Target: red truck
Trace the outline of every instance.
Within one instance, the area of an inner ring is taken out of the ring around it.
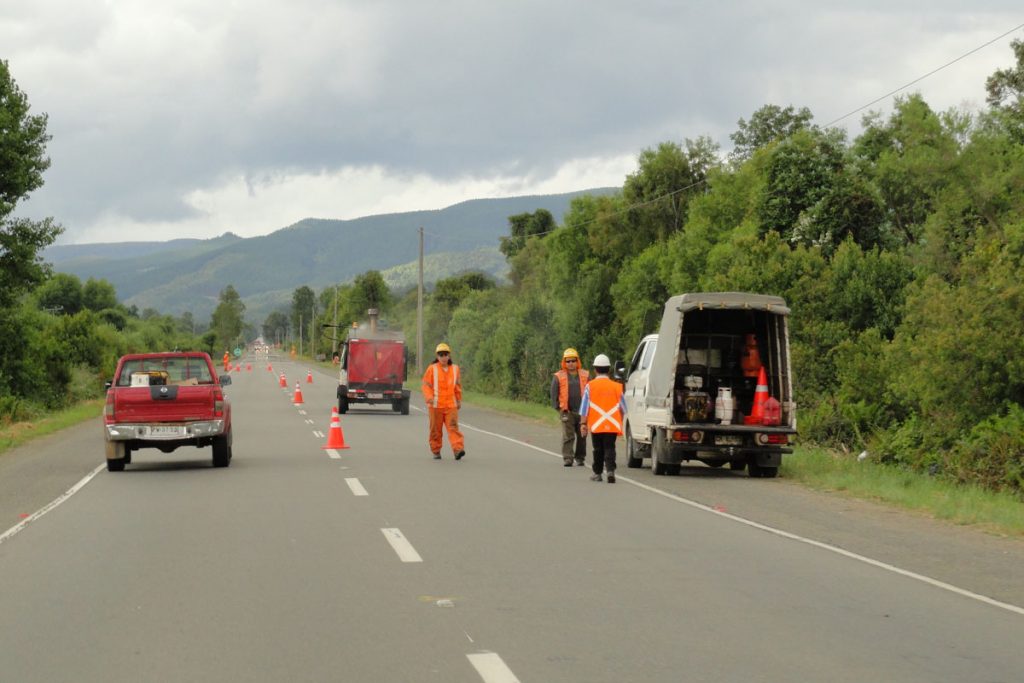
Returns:
[[[108,385],[104,415],[104,429],[107,469],[112,472],[121,471],[131,462],[133,450],[155,448],[167,454],[182,446],[211,447],[213,467],[228,467],[232,457],[232,436],[231,407],[222,389],[231,383],[230,375],[218,376],[210,356],[202,352],[167,352],[125,355],[119,361],[112,381]]]
[[[393,410],[403,415],[409,415],[410,390],[402,388],[407,376],[407,348],[401,334],[396,332],[352,330],[341,348],[339,382],[337,392],[339,413],[346,413],[352,403],[381,404],[390,404]]]

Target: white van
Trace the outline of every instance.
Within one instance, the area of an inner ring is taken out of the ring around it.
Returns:
[[[790,442],[796,433],[796,407],[793,397],[787,321],[790,311],[781,297],[728,291],[723,293],[689,293],[671,297],[666,304],[659,332],[642,338],[627,368],[621,362],[616,365],[616,375],[626,378],[624,396],[627,407],[625,434],[628,467],[641,467],[642,459],[650,456],[654,475],[679,473],[681,462],[696,460],[717,468],[726,464],[736,470],[746,469],[751,477],[776,477],[783,453],[791,453]]]

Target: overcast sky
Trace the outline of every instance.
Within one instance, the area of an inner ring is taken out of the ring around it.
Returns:
[[[438,208],[471,198],[551,193],[622,184],[643,148],[708,134],[728,151],[737,122],[765,104],[806,106],[823,125],[962,55],[1024,22],[1021,0],[806,2],[725,2],[674,0],[357,1],[341,0],[0,0],[0,53],[36,113],[48,113],[51,163],[45,186],[19,207],[19,215],[54,218],[66,228],[58,243],[97,242],[265,234],[307,217],[338,218]],[[937,111],[951,107],[984,108],[984,78],[1014,63],[1009,41],[1024,36],[1019,30],[912,87]],[[861,114],[840,123],[856,134]],[[871,108],[888,111],[887,101]]]

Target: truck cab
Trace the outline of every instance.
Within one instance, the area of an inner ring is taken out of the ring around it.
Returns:
[[[716,468],[727,464],[734,470],[746,469],[751,477],[775,478],[783,454],[793,452],[789,445],[796,432],[796,407],[793,398],[788,338],[788,308],[780,297],[734,292],[680,294],[666,302],[659,333],[647,335],[640,341],[628,366],[620,363],[616,370],[625,377],[624,395],[628,412],[624,429],[628,467],[640,467],[644,457],[650,457],[654,475],[679,473],[682,461],[699,461]]]

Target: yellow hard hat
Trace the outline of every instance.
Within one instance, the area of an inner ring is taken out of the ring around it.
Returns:
[[[579,360],[579,355],[575,348],[570,347],[565,349],[562,356],[563,360],[569,358],[574,358]]]
[[[442,342],[438,344],[435,350],[435,354],[443,351],[451,353],[451,349],[447,343]]]

